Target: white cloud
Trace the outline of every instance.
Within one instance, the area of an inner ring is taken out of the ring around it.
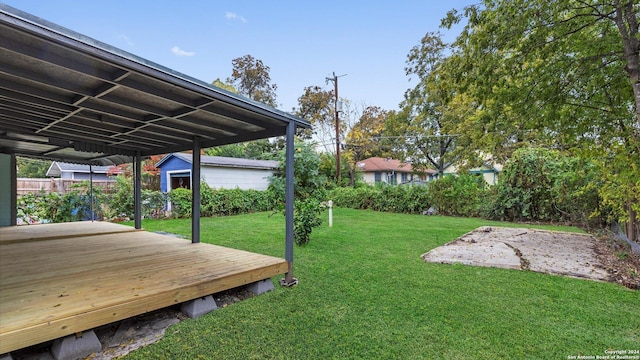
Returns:
[[[247,23],[247,21],[244,17],[237,14],[236,13],[227,11],[225,14],[225,18],[229,20],[235,20],[240,21],[243,23]]]
[[[173,46],[171,50],[173,54],[177,55],[178,56],[192,56],[196,55],[196,52],[190,51],[186,51],[181,49],[177,46]]]

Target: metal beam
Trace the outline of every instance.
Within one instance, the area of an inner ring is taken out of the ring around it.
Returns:
[[[5,89],[11,92],[32,96],[47,100],[56,102],[67,105],[72,106],[72,100],[67,96],[56,92],[50,91],[42,87],[26,83],[22,81],[16,81],[13,79],[5,76],[0,83],[0,88]],[[8,97],[11,98],[10,94]]]
[[[247,114],[243,114],[220,108],[220,107],[212,105],[202,107],[202,109],[210,113],[215,114],[222,117],[227,119],[233,122],[239,122],[249,124],[261,128],[265,128],[265,122],[258,120],[248,116]],[[253,113],[252,116],[266,118],[263,114],[257,113]]]
[[[201,148],[206,148],[248,141],[260,139],[266,139],[271,137],[283,135],[282,129],[276,129],[272,128],[267,130],[254,133],[250,133],[244,134],[234,137],[224,138],[220,140],[212,141],[211,140],[205,141],[201,141]],[[166,153],[179,152],[192,149],[188,147],[183,144],[178,143],[174,146],[165,148]],[[155,153],[151,153],[143,152],[143,155],[156,155]]]
[[[200,138],[196,136],[193,141],[193,156],[191,176],[192,202],[192,243],[200,243],[200,201],[201,197],[200,191],[201,157],[200,153],[201,147]]]
[[[33,108],[38,108],[47,109],[60,112],[61,113],[66,113],[74,110],[73,106],[67,103],[63,103],[57,102],[23,93],[14,91],[4,88],[0,88],[0,97],[3,101],[26,104]]]
[[[9,64],[2,62],[0,65],[0,73],[6,74],[10,77],[16,77],[22,80],[26,80],[56,89],[62,89],[77,94],[91,97],[93,94],[92,90],[85,88],[78,84],[65,79],[51,77],[41,73],[27,70],[22,68],[18,68]]]
[[[191,107],[196,107],[199,105],[193,100],[175,93],[176,92],[168,91],[166,87],[159,88],[155,86],[141,82],[131,77],[129,77],[120,81],[119,80],[119,84],[128,88],[147,94],[152,95],[164,100],[168,100]],[[209,104],[214,100],[208,99],[203,104]]]
[[[14,54],[20,54],[31,59],[33,61],[38,61],[58,66],[75,72],[81,74],[105,81],[112,80],[113,76],[111,72],[98,68],[94,64],[78,61],[78,57],[65,56],[50,51],[46,52],[40,48],[31,46],[25,43],[17,43],[13,41],[8,36],[0,38],[0,47]],[[103,62],[101,65],[110,66]]]

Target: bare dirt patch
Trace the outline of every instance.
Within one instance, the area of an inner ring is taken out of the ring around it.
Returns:
[[[519,228],[481,227],[451,242],[430,251],[422,255],[424,261],[439,263],[459,263],[467,265],[527,270],[557,275],[603,281],[615,282],[632,289],[640,289],[640,257],[629,250],[624,252],[624,246],[607,236],[599,238],[586,234]]]

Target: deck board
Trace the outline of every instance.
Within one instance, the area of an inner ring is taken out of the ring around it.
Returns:
[[[89,329],[133,316],[285,273],[288,268],[284,259],[202,243],[194,244],[187,240],[143,231],[115,231],[118,226],[101,226],[100,230],[85,223],[87,236],[83,236],[78,228],[67,228],[72,236],[65,238],[61,227],[56,226],[56,231],[48,232],[39,227],[40,234],[24,234],[20,229],[12,241],[3,237],[12,231],[1,228],[0,255],[0,354]],[[45,227],[60,224],[38,225]]]
[[[38,241],[62,238],[68,238],[82,236],[82,237],[91,235],[141,231],[132,227],[119,224],[98,221],[92,222],[89,221],[85,222],[73,222],[49,224],[26,225],[5,227],[0,227],[0,244],[18,242],[27,242]]]

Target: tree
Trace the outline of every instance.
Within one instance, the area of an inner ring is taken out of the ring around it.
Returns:
[[[143,189],[155,191],[160,191],[160,169],[155,167],[155,164],[159,162],[163,157],[163,155],[152,155],[142,161],[141,181]],[[129,180],[133,177],[133,163],[124,163],[110,168],[107,174],[111,176],[121,175]]]
[[[46,178],[46,173],[51,164],[51,161],[36,159],[18,157],[16,158],[17,172],[17,177],[28,178]]]
[[[638,238],[639,231],[636,215],[640,208],[638,196],[640,192],[640,132],[639,25],[640,3],[632,0],[587,1],[563,0],[484,0],[481,5],[469,6],[461,13],[453,9],[443,21],[443,25],[449,27],[465,18],[469,21],[454,44],[454,50],[439,69],[447,115],[447,129],[462,136],[463,146],[470,149],[479,149],[505,159],[517,148],[532,144],[564,150],[599,160],[604,174],[614,175],[603,178],[602,199],[610,199],[614,217],[627,220],[629,238]],[[467,113],[466,117],[455,117],[456,113]]]
[[[389,153],[383,149],[385,123],[389,116],[389,111],[383,109],[377,106],[368,106],[364,108],[358,120],[350,129],[347,134],[345,144],[345,150],[342,154],[347,160],[350,165],[349,169],[349,173],[351,185],[355,184],[355,177],[356,163],[361,160],[371,157],[380,157],[389,155]]]
[[[219,78],[216,78],[212,83],[212,85],[217,87],[228,91],[237,94],[238,92],[238,90],[231,84],[224,82]]]
[[[309,131],[300,135],[306,139],[310,139],[314,137],[325,147],[325,151],[330,152],[335,132],[334,93],[332,90],[326,91],[318,86],[309,86],[304,88],[304,93],[298,99],[298,108],[293,110],[296,115],[309,121],[313,126],[313,132]]]
[[[344,186],[348,184],[352,185],[355,183],[353,163],[349,163],[350,159],[345,152],[341,152],[341,157],[340,168],[341,172],[339,181],[336,181],[337,176],[336,171],[337,171],[336,156],[335,152],[322,152],[318,154],[320,158],[319,167],[319,171],[322,176],[327,179],[326,187],[330,189],[335,186]]]
[[[382,147],[382,138],[384,134],[385,123],[389,115],[389,111],[383,109],[377,106],[367,106],[363,111],[357,122],[351,128],[347,133],[346,142],[346,153],[353,157],[353,161],[357,161],[374,156],[384,156],[385,152]]]
[[[278,143],[269,141],[268,139],[261,139],[253,141],[226,145],[204,149],[204,154],[211,156],[217,156],[238,158],[253,159],[271,160],[276,158],[278,149]]]
[[[415,168],[435,168],[442,176],[446,167],[453,159],[452,152],[455,142],[455,135],[448,133],[444,127],[443,100],[440,87],[440,78],[438,69],[444,61],[447,45],[441,40],[441,34],[434,32],[429,32],[422,39],[420,45],[413,47],[408,54],[405,70],[407,76],[417,78],[417,84],[405,93],[405,98],[402,104],[403,111],[395,115],[395,121],[394,140],[396,149],[402,152],[402,159],[410,160]]]
[[[276,107],[276,95],[277,85],[271,83],[271,79],[269,74],[270,68],[263,63],[262,60],[256,59],[250,55],[246,55],[232,60],[233,70],[232,75],[225,81],[235,88],[241,94],[246,96],[251,99],[268,105],[272,107]]]
[[[258,140],[242,143],[229,144],[212,148],[204,149],[204,154],[211,156],[216,156],[240,158],[253,159],[263,159],[267,160],[274,159],[279,148],[279,141],[274,141],[273,143],[266,139]],[[218,78],[212,82],[212,85],[237,94],[238,90],[231,84],[223,81]],[[274,96],[274,103],[275,101],[275,94]],[[266,70],[269,70],[267,66]],[[242,69],[238,69],[240,72]]]

